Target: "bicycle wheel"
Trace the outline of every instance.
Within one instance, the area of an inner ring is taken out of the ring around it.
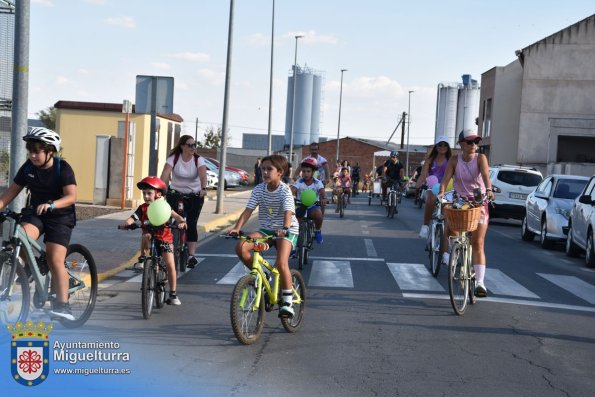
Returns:
[[[469,290],[469,283],[467,267],[465,263],[465,259],[463,253],[463,246],[459,243],[455,243],[450,254],[449,273],[449,292],[451,304],[456,314],[460,315],[464,314],[467,306]]]
[[[396,212],[397,203],[396,192],[395,194],[393,191],[389,197],[390,204],[389,202],[389,216],[391,219],[395,217],[394,216]]]
[[[11,278],[10,274],[12,269],[13,258],[5,253],[1,253],[0,262],[0,322],[2,325],[15,324],[19,321],[25,323],[29,312],[30,292],[28,280],[25,269],[17,258],[15,275]],[[10,290],[12,285],[12,292]]]
[[[233,331],[239,342],[245,345],[250,345],[257,341],[263,329],[265,312],[264,297],[266,291],[262,290],[260,297],[260,302],[257,302],[256,278],[251,273],[242,277],[236,284],[233,290],[230,306],[230,317]]]
[[[65,261],[65,266],[69,276],[69,303],[75,320],[60,319],[61,323],[66,327],[71,328],[82,326],[90,317],[95,305],[98,289],[97,270],[95,262],[89,250],[85,247],[79,244],[71,244],[68,248],[67,255]]]
[[[189,257],[189,253],[185,235],[186,231],[181,231],[181,233],[180,233],[182,237],[181,241],[182,243],[181,245],[179,259],[180,263],[179,268],[180,272],[185,272],[187,268],[187,265]]]
[[[442,258],[440,251],[441,244],[444,232],[443,228],[443,224],[437,223],[434,228],[434,232],[431,234],[430,239],[429,251],[430,267],[433,276],[436,277],[438,276],[440,269]]]
[[[301,270],[303,266],[307,261],[306,255],[307,249],[307,223],[303,220],[300,224],[297,246],[298,268]]]
[[[294,316],[290,318],[281,317],[281,322],[286,331],[292,333],[296,332],[301,326],[304,314],[306,295],[306,284],[300,272],[294,269],[290,269],[294,293],[293,300]]]
[[[142,309],[143,316],[145,319],[149,319],[151,315],[155,299],[155,274],[154,263],[152,258],[147,258],[144,264],[142,283],[141,289]]]
[[[344,216],[345,200],[345,196],[343,193],[340,197],[339,201],[338,199],[339,207],[339,212],[340,218],[343,218]]]
[[[477,296],[475,295],[476,281],[474,272],[470,272],[469,279],[469,303],[473,305],[474,304],[475,304],[477,300]]]
[[[179,229],[172,229],[173,239],[173,250],[175,266],[176,270],[181,272],[185,271],[185,266],[183,271],[182,269],[181,254],[181,230]]]
[[[155,292],[156,290],[155,297],[155,304],[157,308],[162,308],[165,303],[166,290],[167,278],[167,273],[165,269],[158,265],[155,270]]]

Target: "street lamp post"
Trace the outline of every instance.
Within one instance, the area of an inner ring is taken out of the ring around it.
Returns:
[[[272,155],[272,107],[273,85],[273,65],[274,43],[274,32],[275,10],[275,0],[273,0],[272,5],[272,17],[271,48],[270,63],[269,94],[268,122],[268,138],[267,155]]]
[[[407,138],[407,143],[406,164],[406,168],[405,172],[406,176],[409,176],[409,138],[410,134],[409,134],[411,119],[410,114],[411,116],[410,108],[411,98],[411,94],[415,91],[408,91],[409,96],[408,103],[408,111]]]
[[[343,73],[348,70],[346,69],[341,69],[341,73],[340,94],[340,100],[339,104],[338,121],[337,139],[336,148],[336,162],[340,161],[339,160],[339,149],[340,143],[339,145],[340,133],[341,116],[342,96],[343,77]]]
[[[293,165],[293,151],[294,133],[295,111],[296,90],[297,68],[297,49],[298,39],[303,37],[303,35],[295,35],[295,49],[293,71],[293,91],[292,108],[291,125],[290,136],[290,140],[289,161],[290,165]]]

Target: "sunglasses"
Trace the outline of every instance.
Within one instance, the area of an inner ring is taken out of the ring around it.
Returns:
[[[193,144],[186,144],[184,145],[190,148],[196,148],[197,146],[197,144],[195,143],[191,143]]]
[[[469,145],[473,144],[478,145],[481,141],[480,137],[472,140],[464,140],[465,143]]]

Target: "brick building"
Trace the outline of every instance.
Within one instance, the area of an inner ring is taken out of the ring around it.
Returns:
[[[399,152],[400,161],[405,165],[406,161],[406,146],[401,147],[397,144],[360,138],[345,137],[340,139],[339,144],[339,161],[347,160],[352,166],[358,163],[363,173],[369,173],[377,166],[388,159],[388,156],[375,156],[374,152],[395,150]],[[425,158],[433,146],[417,145],[409,145],[409,174],[411,175]],[[319,154],[326,158],[329,162],[331,171],[333,171],[336,158],[337,140],[335,139],[319,143]],[[300,159],[309,155],[309,146],[304,146],[295,151],[300,154]]]

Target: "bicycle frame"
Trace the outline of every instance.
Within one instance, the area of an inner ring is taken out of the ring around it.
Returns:
[[[280,272],[266,261],[258,251],[254,251],[252,266],[250,273],[256,277],[256,303],[253,307],[254,312],[258,310],[260,306],[262,292],[264,287],[269,298],[270,303],[273,305],[278,303],[279,283]],[[270,271],[273,277],[273,287],[268,281],[262,266]],[[241,305],[244,306],[247,293],[245,290],[241,301]]]

